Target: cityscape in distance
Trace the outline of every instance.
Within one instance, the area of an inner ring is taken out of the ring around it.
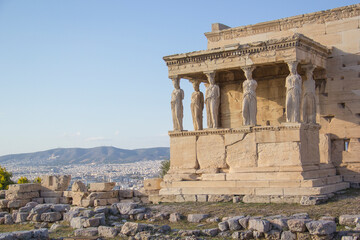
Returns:
[[[82,148],[61,148],[32,153],[18,154],[0,156],[0,165],[13,174],[12,180],[15,181],[21,177],[27,177],[30,181],[38,177],[44,175],[71,175],[73,181],[80,180],[87,184],[94,182],[116,182],[116,189],[140,189],[143,185],[143,180],[149,178],[157,177],[159,174],[161,162],[169,158],[170,153],[169,148],[165,147],[136,149],[132,150],[123,149],[112,147],[97,147],[88,149]]]

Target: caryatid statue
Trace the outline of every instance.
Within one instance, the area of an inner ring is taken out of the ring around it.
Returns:
[[[183,130],[183,105],[182,101],[184,98],[184,92],[180,87],[180,78],[176,76],[175,77],[171,77],[175,89],[173,91],[171,95],[171,106],[173,122],[173,127],[174,131],[179,131]]]
[[[204,101],[204,97],[203,93],[199,90],[200,81],[193,80],[192,82],[194,90],[194,91],[191,96],[191,109],[193,122],[194,130],[202,130],[203,128],[203,115]]]
[[[308,65],[305,67],[306,71],[306,75],[307,79],[303,84],[304,93],[302,106],[303,114],[303,122],[308,123],[316,123],[316,105],[315,86],[315,82],[313,78],[313,70],[316,68],[312,65]]]
[[[207,85],[205,95],[205,101],[207,114],[207,118],[208,128],[217,128],[219,127],[218,120],[219,116],[220,96],[220,91],[219,86],[215,84],[215,72],[213,71],[211,72],[205,72],[206,77],[207,76],[209,84]]]
[[[206,103],[206,101],[205,99],[206,112],[207,126],[210,126],[211,124],[211,122],[210,109],[209,110],[210,105]],[[208,83],[204,83],[205,89],[205,97],[207,94],[208,90],[207,90],[210,84]]]
[[[243,125],[256,125],[257,105],[256,93],[257,83],[253,78],[252,80],[252,72],[254,69],[253,65],[249,67],[244,67],[242,68],[245,74],[246,79],[243,83],[243,96],[242,109],[243,121]]]
[[[298,62],[294,61],[290,62],[288,62],[288,65],[290,73],[288,77],[286,79],[286,118],[287,122],[300,122],[300,113],[301,93],[301,89],[302,81],[301,77],[297,72],[297,68]]]

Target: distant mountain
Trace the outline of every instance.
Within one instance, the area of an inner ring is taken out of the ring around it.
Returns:
[[[82,148],[60,148],[44,151],[32,153],[16,154],[1,156],[0,159],[0,165],[2,164],[17,163],[17,165],[55,165],[86,164],[97,163],[110,164],[129,163],[147,160],[156,160],[169,159],[170,153],[170,149],[166,147],[149,148],[129,150],[103,146],[105,147],[98,147],[86,149]]]

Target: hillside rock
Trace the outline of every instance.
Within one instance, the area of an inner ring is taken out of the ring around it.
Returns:
[[[24,166],[45,165],[60,166],[74,164],[92,164],[90,163],[105,164],[111,163],[115,164],[136,162],[146,160],[154,160],[169,159],[170,155],[170,149],[167,147],[163,147],[131,150],[115,148],[116,147],[96,147],[88,149],[78,148],[58,148],[40,152],[20,154],[15,154],[3,156],[0,157],[0,162],[4,164],[16,162],[20,165]]]

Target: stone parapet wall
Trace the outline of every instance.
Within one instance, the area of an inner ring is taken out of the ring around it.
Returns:
[[[258,172],[262,172],[268,168],[272,171],[294,172],[294,170],[300,172],[313,168],[313,170],[319,169],[320,160],[319,151],[318,125],[293,123],[277,126],[244,127],[237,129],[229,129],[207,130],[187,132],[170,132],[170,168],[169,175],[164,177],[165,181],[173,174],[202,174],[223,172],[225,173],[250,172],[254,173]],[[300,169],[304,167],[308,169]]]

